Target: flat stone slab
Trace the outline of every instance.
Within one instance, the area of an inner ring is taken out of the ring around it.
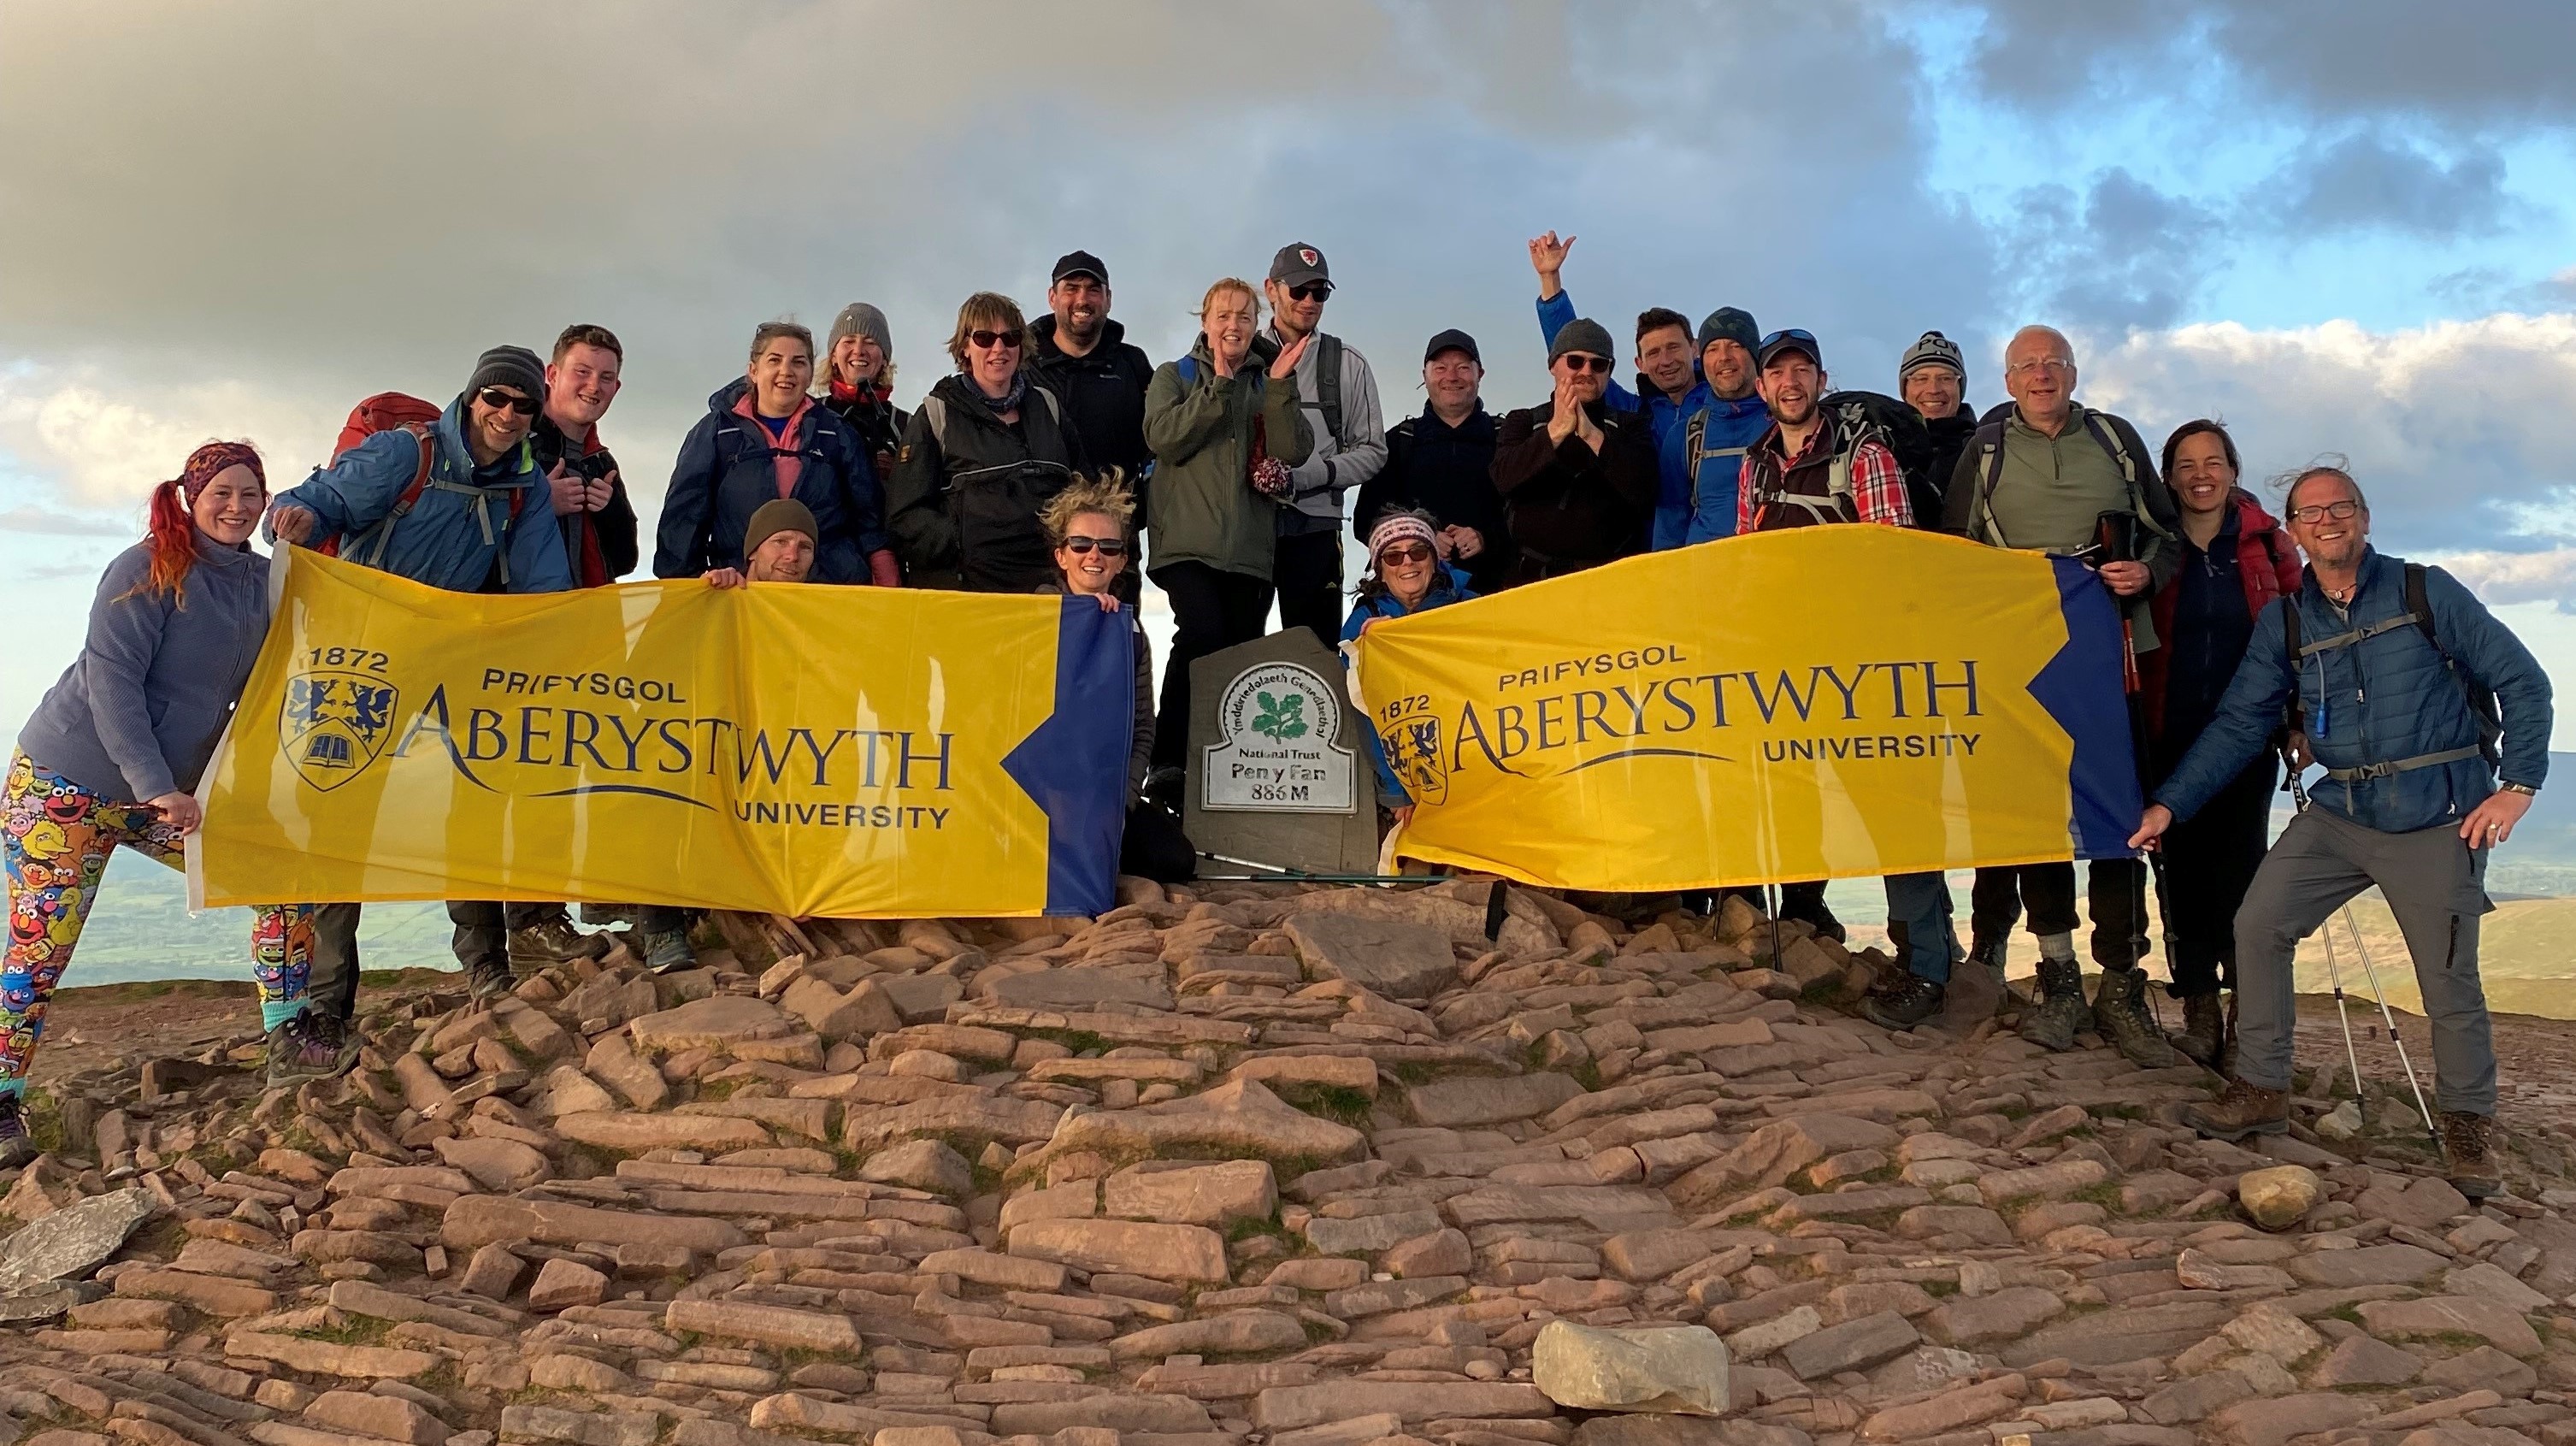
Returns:
[[[1426,999],[1456,984],[1458,968],[1447,931],[1428,924],[1402,919],[1323,911],[1290,915],[1284,926],[1305,967],[1315,978],[1344,980],[1390,998]]]
[[[28,1223],[0,1242],[0,1294],[18,1293],[46,1282],[82,1276],[114,1256],[136,1229],[158,1209],[157,1201],[146,1189],[134,1186],[86,1199]]]
[[[1579,1084],[1566,1075],[1551,1071],[1517,1076],[1452,1078],[1409,1087],[1406,1099],[1417,1121],[1426,1126],[1447,1127],[1499,1123],[1530,1119],[1548,1113],[1583,1092]]]
[[[2225,1301],[2183,1302],[2097,1311],[2052,1323],[2001,1350],[2005,1364],[2019,1368],[2061,1356],[2079,1365],[2098,1366],[2172,1355],[2214,1333],[2234,1318],[2234,1307]]]
[[[629,1030],[638,1049],[672,1051],[698,1047],[723,1048],[738,1040],[777,1038],[795,1032],[795,1026],[778,1007],[760,999],[722,994],[689,1002],[672,1009],[643,1016],[630,1022]]]
[[[1362,1416],[1392,1414],[1409,1423],[1444,1418],[1521,1419],[1553,1417],[1557,1407],[1535,1385],[1503,1382],[1391,1382],[1340,1380],[1308,1385],[1265,1389],[1255,1399],[1252,1416],[1257,1428],[1273,1433]]]
[[[1043,1155],[1049,1158],[1079,1150],[1096,1150],[1108,1154],[1153,1154],[1184,1146],[1222,1149],[1236,1155],[1277,1159],[1301,1156],[1330,1161],[1357,1158],[1367,1143],[1361,1131],[1296,1110],[1256,1081],[1238,1079],[1200,1093],[1134,1109],[1093,1111],[1075,1116],[1053,1130]]]

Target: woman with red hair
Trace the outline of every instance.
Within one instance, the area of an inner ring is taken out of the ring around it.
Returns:
[[[148,536],[109,564],[93,603],[84,648],[22,728],[0,798],[0,858],[4,858],[10,914],[6,953],[0,956],[0,1167],[23,1163],[38,1153],[20,1109],[20,1096],[50,998],[72,955],[112,851],[122,844],[175,867],[202,814],[193,793],[262,645],[268,621],[267,559],[247,547],[269,500],[259,456],[245,443],[211,442],[194,451],[181,474],[153,489]],[[272,996],[301,995],[309,952],[309,907],[282,906],[258,910],[253,953],[266,1011]],[[343,1046],[313,1047],[301,1027],[271,1033],[271,1079],[332,1073]]]

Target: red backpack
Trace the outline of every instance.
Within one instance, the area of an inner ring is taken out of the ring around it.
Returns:
[[[386,517],[357,536],[375,538],[374,555],[360,560],[373,565],[380,562],[395,524],[415,507],[433,477],[437,448],[433,429],[443,411],[431,402],[399,392],[385,392],[366,397],[353,408],[336,439],[332,460],[335,465],[371,436],[396,429],[411,433],[419,446],[419,460],[413,476]],[[513,488],[509,501],[509,519],[514,525],[525,503],[526,488]],[[340,556],[344,539],[335,535],[316,549],[327,555]]]

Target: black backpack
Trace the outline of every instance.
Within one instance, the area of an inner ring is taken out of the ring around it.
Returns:
[[[1938,450],[1920,414],[1912,406],[1888,395],[1848,389],[1826,395],[1818,405],[1837,429],[1837,452],[1846,456],[1860,440],[1876,440],[1890,449],[1903,475],[1915,527],[1929,530],[1939,526],[1944,480],[1936,475]]]

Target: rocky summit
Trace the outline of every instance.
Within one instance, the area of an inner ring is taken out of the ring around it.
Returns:
[[[264,1091],[251,1011],[198,1010],[192,1048],[93,1025],[67,994],[35,1111],[47,1153],[0,1187],[0,1446],[790,1446],[1368,1446],[1801,1446],[1843,1442],[2098,1446],[2576,1443],[2576,1230],[2559,1125],[2515,1117],[2510,1193],[2473,1206],[2443,1181],[2397,1099],[2374,1092],[2357,1130],[2314,1131],[2339,1092],[2304,1077],[2293,1131],[2249,1149],[2197,1140],[2176,1118],[2214,1084],[2197,1068],[2138,1071],[2097,1041],[2052,1056],[2003,1030],[1967,980],[1934,1026],[1892,1035],[1845,1012],[1881,962],[1747,910],[1624,922],[1537,892],[1462,881],[1404,890],[1124,881],[1121,907],[1094,920],[847,922],[719,916],[699,970],[652,977],[627,952],[530,976],[488,1008],[444,975],[370,989],[360,1065],[346,1080]]]

